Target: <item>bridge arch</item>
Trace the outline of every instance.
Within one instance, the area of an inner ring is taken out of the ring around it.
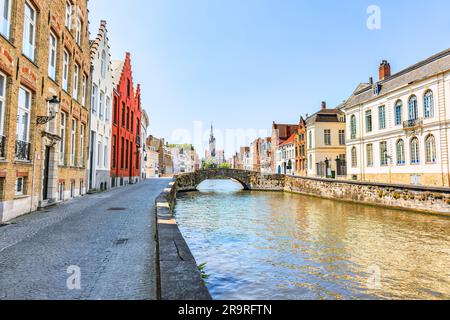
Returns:
[[[251,177],[253,173],[248,171],[231,169],[209,169],[205,170],[199,170],[193,173],[182,174],[177,176],[177,187],[179,191],[192,191],[197,190],[198,186],[204,181],[208,180],[227,179],[231,179],[236,181],[241,184],[244,190],[250,190],[252,186],[251,185]]]

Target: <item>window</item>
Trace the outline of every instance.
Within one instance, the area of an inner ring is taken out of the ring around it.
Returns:
[[[379,113],[379,129],[382,130],[386,128],[386,119],[385,106],[380,106],[378,111]]]
[[[416,96],[411,96],[409,100],[408,107],[408,112],[409,118],[407,119],[412,121],[418,119],[418,115],[417,100]]]
[[[24,177],[19,177],[16,179],[15,188],[15,194],[16,196],[20,196],[25,194],[25,190],[26,178]]]
[[[19,90],[19,98],[18,113],[17,120],[16,139],[19,141],[28,143],[30,134],[30,123],[31,101],[31,93],[22,87]]]
[[[106,137],[105,141],[103,156],[103,166],[104,168],[108,168],[108,140]]]
[[[96,84],[93,84],[92,91],[91,106],[92,112],[94,115],[97,111],[98,95],[98,88]]]
[[[434,102],[433,93],[431,90],[427,90],[424,96],[424,117],[426,118],[430,118],[434,117]]]
[[[123,170],[124,166],[124,147],[125,141],[124,143],[124,139],[122,136],[121,141],[121,159],[120,157],[121,162],[120,166]]]
[[[129,98],[131,95],[131,83],[129,79],[127,79],[127,97]]]
[[[101,167],[102,159],[102,137],[100,134],[98,142],[97,155],[97,166],[98,168]]]
[[[106,60],[106,53],[103,49],[101,56],[101,75],[104,79],[106,76],[107,63]]]
[[[61,137],[60,146],[60,165],[65,165],[65,155],[66,135],[66,126],[67,116],[65,112],[61,112],[60,115],[60,139]]]
[[[396,146],[397,164],[398,165],[403,165],[406,163],[405,158],[405,145],[403,140],[401,139],[397,141]]]
[[[127,113],[126,117],[127,115],[126,122],[126,127],[129,131],[130,119],[130,110],[131,109],[127,108]]]
[[[309,166],[309,169],[312,170],[313,164],[313,159],[311,154],[309,157],[309,164],[308,162]]]
[[[57,44],[57,40],[56,36],[52,33],[50,33],[49,48],[49,59],[48,72],[48,76],[54,80],[56,79],[56,64]]]
[[[387,150],[387,142],[383,141],[385,142],[380,142],[380,165],[383,166],[387,166],[388,164],[388,158],[389,158]]]
[[[71,30],[72,24],[72,5],[70,1],[68,0],[66,2],[65,25],[69,30]]]
[[[331,145],[331,130],[327,129],[325,129],[324,132],[324,144],[327,145]]]
[[[76,139],[77,121],[74,119],[72,119],[71,138],[71,166],[75,166],[76,164]]]
[[[353,147],[351,150],[351,155],[352,167],[355,168],[356,168],[358,164],[357,163],[357,152],[356,147]]]
[[[63,58],[63,75],[62,86],[65,91],[68,91],[68,87],[69,71],[69,53],[66,51],[64,51]]]
[[[82,23],[80,17],[77,17],[76,32],[76,43],[79,45],[81,45],[82,26]]]
[[[0,14],[1,12],[0,21],[0,32],[5,38],[9,39],[10,33],[11,13],[11,0],[0,0]]]
[[[131,111],[131,115],[130,118],[131,116],[131,120],[130,129],[132,133],[134,129],[134,113],[135,112]]]
[[[402,100],[401,102],[400,100],[396,102],[395,109],[395,125],[397,126],[402,125],[402,113],[403,107]]]
[[[115,168],[116,166],[116,151],[117,145],[116,147],[117,140],[116,135],[113,135],[112,146],[112,168]]]
[[[312,131],[309,131],[309,139],[308,141],[309,145],[309,149],[312,149],[313,148],[312,137]]]
[[[105,114],[105,121],[108,122],[109,122],[110,119],[111,121],[111,99],[110,97],[106,97]]]
[[[104,103],[105,95],[103,91],[100,91],[100,95],[99,108],[99,117],[102,121],[104,117]]]
[[[86,104],[87,87],[87,78],[85,74],[83,74],[82,83],[82,105],[85,106]]]
[[[436,146],[435,139],[433,135],[428,135],[426,139],[425,138],[426,157],[426,163],[429,164],[435,164],[436,162]]]
[[[4,119],[6,104],[6,84],[7,80],[6,76],[1,73],[0,74],[0,139],[4,140],[3,139],[4,133]],[[0,150],[0,157],[4,157],[4,150]],[[3,141],[0,141],[1,144],[2,142],[2,148],[4,148]]]
[[[351,139],[356,139],[357,132],[356,121],[356,117],[357,116],[353,115],[351,117],[351,125],[350,123],[351,129]]]
[[[80,166],[83,167],[84,167],[84,154],[85,142],[84,144],[85,138],[85,125],[83,124],[81,124],[80,129],[80,147],[79,151],[80,155]]]
[[[122,103],[122,127],[126,128],[125,127],[126,124],[125,121],[126,123],[125,118],[126,117],[125,110],[125,105],[126,104]]]
[[[367,161],[367,166],[369,167],[373,166],[374,163],[373,158],[373,146],[372,144],[368,144],[367,146],[366,144]]]
[[[113,117],[114,124],[117,124],[118,106],[118,102],[116,97],[114,97],[113,115]]]
[[[371,110],[367,110],[365,114],[366,122],[366,132],[372,132],[372,115]]]
[[[23,39],[23,54],[27,56],[30,60],[34,61],[35,57],[35,51],[36,19],[36,11],[29,2],[25,2],[24,22]]]
[[[78,64],[75,64],[74,69],[74,73],[73,94],[73,98],[77,100],[78,100],[79,84],[79,68]]]
[[[420,164],[420,155],[419,140],[416,138],[412,138],[410,142],[411,158],[411,164]]]
[[[341,145],[345,145],[346,140],[345,137],[345,130],[339,130],[339,144]]]

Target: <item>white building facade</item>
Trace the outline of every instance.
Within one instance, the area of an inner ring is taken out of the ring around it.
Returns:
[[[296,156],[295,149],[295,133],[286,141],[279,145],[276,156],[277,164],[277,173],[280,174],[291,175],[295,175],[296,170],[295,165]]]
[[[448,153],[450,141],[450,51],[449,49],[391,76],[389,64],[384,60],[380,66],[380,80],[376,83],[361,84],[347,102],[344,109],[347,116],[347,149],[349,178],[361,181],[441,187],[448,187],[450,182]]]
[[[106,190],[110,188],[110,169],[112,118],[112,96],[113,92],[112,75],[110,54],[107,33],[106,22],[102,20],[96,39],[91,42],[91,63],[92,67],[91,76],[92,81],[91,86],[91,108],[90,123],[89,146],[88,179],[89,183],[88,188],[91,190]]]

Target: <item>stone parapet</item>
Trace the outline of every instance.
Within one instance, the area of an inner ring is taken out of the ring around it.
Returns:
[[[175,185],[175,181],[172,181],[166,189],[157,197],[155,206],[157,223],[157,233],[156,237],[157,241],[158,299],[163,300],[211,300],[211,296],[202,279],[196,262],[179,229],[175,218],[173,214],[173,208],[175,204],[177,191]]]

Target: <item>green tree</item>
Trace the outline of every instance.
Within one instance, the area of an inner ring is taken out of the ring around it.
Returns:
[[[231,169],[231,164],[229,163],[224,163],[220,165],[219,168],[224,169]]]

